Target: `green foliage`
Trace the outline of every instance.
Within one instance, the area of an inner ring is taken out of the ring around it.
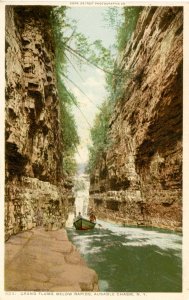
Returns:
[[[106,23],[108,27],[112,26],[111,27],[117,30],[121,25],[122,21],[122,17],[120,13],[121,8],[115,7],[108,7],[106,10],[105,15],[104,13],[104,17],[105,25]]]
[[[118,51],[118,53],[122,51],[126,46],[132,35],[136,27],[137,22],[139,17],[142,10],[142,7],[133,6],[135,7],[124,7],[122,11],[122,18],[118,8],[109,8],[106,15],[106,22],[112,23],[117,29],[116,47]],[[115,61],[114,68],[112,74],[107,74],[106,79],[107,84],[106,88],[109,93],[109,97],[113,101],[119,101],[123,99],[125,88],[126,83],[132,76],[132,70],[126,71],[119,67]]]
[[[74,20],[66,20],[66,7],[55,7],[51,14],[51,21],[53,32],[55,51],[55,61],[57,84],[58,93],[60,101],[61,123],[64,156],[63,161],[63,170],[72,175],[76,169],[76,163],[73,158],[76,149],[79,142],[79,138],[77,133],[75,120],[71,112],[72,105],[76,105],[79,109],[77,101],[72,93],[65,87],[64,80],[66,79],[73,83],[66,74],[67,61],[72,61],[74,65],[81,67],[85,64],[90,64],[110,74],[113,67],[113,62],[110,51],[102,45],[102,41],[98,40],[91,44],[89,42],[87,38],[82,34],[76,31],[76,25]]]
[[[91,131],[92,145],[89,149],[89,162],[86,170],[90,173],[94,170],[97,163],[100,157],[107,148],[111,145],[111,141],[108,134],[108,129],[110,118],[114,108],[115,102],[120,101],[125,98],[125,85],[127,81],[132,75],[131,71],[126,71],[120,68],[115,61],[113,65],[113,60],[112,58],[111,67],[113,71],[106,74],[106,88],[108,92],[108,96],[101,108],[100,113],[96,117],[94,125]],[[105,22],[109,25],[107,26],[112,26],[117,29],[117,36],[115,48],[120,52],[125,48],[135,29],[142,7],[125,7],[123,10],[122,17],[121,17],[119,8],[113,7],[108,9],[105,18]]]
[[[91,129],[91,133],[92,145],[89,149],[89,162],[87,168],[87,172],[91,172],[94,168],[99,158],[102,154],[111,144],[111,142],[108,136],[108,131],[109,121],[112,111],[112,103],[108,100],[104,102],[103,103],[100,108],[100,111],[96,116],[93,128]]]
[[[126,46],[127,43],[130,39],[132,34],[136,27],[137,22],[141,11],[142,11],[142,7],[132,6],[128,6],[130,7],[125,7],[122,9],[122,13],[120,12],[120,8],[116,7],[110,7],[108,8],[104,17],[105,23],[109,26],[114,27],[117,31],[117,35],[115,47],[118,51],[122,51]]]
[[[120,27],[118,31],[117,40],[117,47],[119,51],[123,50],[126,46],[127,42],[130,40],[131,36],[135,29],[142,7],[139,7],[135,6],[133,7],[125,7],[124,10],[124,21]]]
[[[79,143],[79,139],[77,131],[76,123],[73,115],[71,111],[73,102],[77,103],[76,99],[75,99],[74,95],[69,92],[63,83],[63,81],[60,81],[60,74],[58,77],[57,83],[59,93],[60,105],[60,117],[62,134],[63,146],[63,154],[64,152],[63,161],[63,169],[66,173],[70,174],[74,174],[76,171],[76,162],[74,158],[74,155],[76,151],[77,147]]]
[[[84,64],[90,64],[96,67],[104,70],[104,72],[111,72],[113,67],[113,61],[110,50],[104,47],[101,40],[97,40],[91,44],[88,38],[81,33],[77,31],[76,23],[75,20],[67,19],[66,16],[66,7],[55,7],[51,15],[51,21],[53,29],[53,33],[56,47],[56,60],[58,61],[59,65],[63,63],[64,64],[66,60],[66,56],[69,56],[75,65],[84,66]]]
[[[76,100],[74,96],[66,87],[63,81],[65,79],[69,80],[70,82],[74,84],[68,77],[66,73],[66,65],[68,61],[73,63],[74,66],[82,67],[86,64],[92,65],[102,70],[112,77],[113,61],[111,51],[104,47],[101,40],[97,40],[92,43],[81,33],[77,32],[75,21],[66,19],[66,7],[57,7],[53,9],[51,16],[51,22],[53,30],[55,49],[55,54],[57,85],[61,109],[61,123],[64,151],[63,169],[68,173],[73,173],[76,167],[73,156],[78,143],[80,142],[77,134],[75,121],[73,116],[71,113],[71,106],[75,105],[79,108]],[[109,115],[109,106],[105,104],[101,107],[101,113],[97,118],[95,128],[91,131],[92,138],[96,147],[96,151],[98,152],[102,150],[105,143],[107,146],[106,134]]]
[[[119,69],[114,60],[110,49],[106,49],[103,45],[101,40],[97,40],[92,43],[82,34],[77,32],[75,20],[66,20],[66,7],[57,7],[52,10],[51,21],[53,30],[55,49],[57,84],[61,108],[61,122],[64,150],[64,159],[63,163],[65,172],[72,173],[75,169],[75,165],[73,156],[79,140],[77,133],[75,121],[71,112],[71,106],[74,105],[78,106],[76,99],[65,86],[64,79],[68,80],[74,84],[68,77],[66,71],[66,64],[69,60],[75,66],[83,67],[86,63],[92,65],[102,70],[106,73],[106,77],[108,96],[95,120],[95,124],[91,130],[91,135],[93,146],[89,148],[90,158],[88,169],[92,170],[99,156],[110,144],[108,137],[108,127],[109,121],[115,101],[122,98],[123,92],[123,88],[125,81],[130,75],[128,72],[126,73]],[[135,29],[139,15],[141,11],[142,7],[125,7],[123,11],[123,15],[121,20],[120,14],[117,8],[111,7],[106,15],[109,25],[118,28],[117,33],[117,41],[116,48],[120,51],[124,49],[132,34]]]
[[[73,115],[71,111],[72,105],[77,103],[75,98],[67,89],[64,83],[63,76],[63,70],[66,74],[65,42],[66,43],[68,38],[64,36],[64,32],[61,28],[70,28],[70,25],[66,23],[66,7],[59,7],[52,10],[51,21],[53,32],[55,52],[55,65],[56,73],[57,87],[60,105],[60,118],[62,135],[63,145],[63,171],[68,174],[74,174],[76,171],[76,162],[74,156],[76,148],[79,143],[79,139],[76,126],[75,120]]]
[[[114,61],[113,62],[111,51],[103,46],[102,42],[101,40],[97,40],[93,43],[92,48],[91,55],[89,56],[89,60],[91,61],[96,65],[102,66],[100,67],[102,68],[107,72],[105,73],[111,74],[113,69],[113,65]],[[108,71],[109,69],[109,73]]]
[[[131,37],[132,34],[135,29],[142,7],[138,7],[124,7],[121,14],[120,8],[116,7],[111,7],[107,9],[104,19],[107,26],[111,26],[115,28],[117,32],[116,37],[116,42],[114,46],[117,49],[118,53],[125,49],[127,43]],[[108,98],[115,102],[123,99],[124,89],[126,81],[132,76],[132,70],[127,71],[120,69],[115,60],[115,62],[111,64],[113,72],[106,74],[106,88],[109,94]]]
[[[74,175],[76,173],[77,169],[77,164],[75,159],[74,158],[75,151],[73,152],[74,151],[70,151],[66,153],[65,154],[63,161],[63,169],[66,173],[70,175]]]
[[[76,125],[74,117],[71,111],[70,106],[66,103],[61,103],[60,115],[61,117],[61,124],[63,136],[63,142],[64,152],[74,152],[75,150],[76,145],[79,143],[79,139],[77,133]]]

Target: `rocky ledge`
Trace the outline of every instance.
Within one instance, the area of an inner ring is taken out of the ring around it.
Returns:
[[[29,231],[23,232],[11,237],[6,243],[5,250],[5,290],[8,291],[84,291],[98,291],[98,278],[96,272],[88,267],[73,244],[68,240],[66,232],[64,229],[53,231],[48,231],[41,228],[36,228]]]

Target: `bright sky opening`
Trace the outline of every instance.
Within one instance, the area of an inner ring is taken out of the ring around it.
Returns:
[[[79,104],[80,110],[76,107],[73,108],[73,111],[78,129],[78,133],[80,138],[80,144],[78,147],[78,151],[75,157],[78,165],[86,164],[88,160],[88,147],[91,143],[90,134],[90,129],[93,124],[95,116],[98,111],[98,106],[103,102],[106,97],[105,80],[105,73],[102,71],[92,66],[85,66],[84,70],[76,72],[76,71],[70,63],[68,69],[69,77],[81,90],[69,82],[66,83],[69,88],[77,98]],[[68,9],[66,17],[77,20],[77,30],[89,38],[90,42],[94,42],[96,40],[102,40],[104,46],[108,48],[114,46],[116,35],[115,28],[106,25],[104,18],[108,8],[96,7],[98,8],[90,7],[75,7]],[[82,90],[85,94],[85,95],[80,91]]]

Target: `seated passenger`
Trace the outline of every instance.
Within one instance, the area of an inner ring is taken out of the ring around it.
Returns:
[[[82,218],[81,212],[79,212],[77,217],[76,218],[77,221],[79,219]]]
[[[96,222],[96,218],[94,214],[92,212],[90,215],[90,221],[94,223]]]

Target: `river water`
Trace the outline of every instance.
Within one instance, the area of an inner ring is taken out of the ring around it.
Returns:
[[[125,227],[97,220],[97,224],[95,229],[90,231],[78,231],[73,228],[73,223],[74,213],[72,212],[69,217],[66,225],[67,229],[68,237],[77,248],[86,261],[88,266],[95,270],[98,274],[100,291],[105,292],[182,292],[182,238],[181,234],[177,234],[169,231],[159,229],[140,227]],[[81,212],[83,216],[87,216],[87,210],[89,194],[89,177],[82,173],[76,177],[74,190],[75,196],[76,213]]]
[[[182,292],[182,236],[168,231],[157,229],[133,227],[124,227],[97,220],[97,224],[95,229],[90,231],[77,231],[73,228],[67,228],[68,238],[73,242],[87,263],[89,267],[93,268],[98,274],[99,280],[100,291],[115,292]]]

